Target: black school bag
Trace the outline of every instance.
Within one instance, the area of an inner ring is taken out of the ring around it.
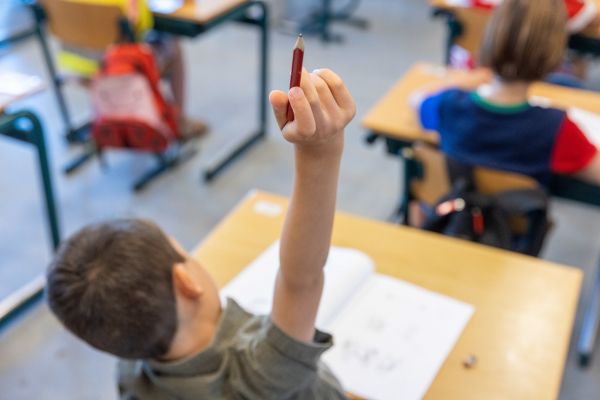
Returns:
[[[510,190],[493,195],[485,195],[477,191],[474,182],[472,168],[447,158],[448,169],[452,184],[452,191],[440,199],[435,206],[426,211],[427,217],[423,229],[491,246],[535,256],[539,255],[550,226],[548,215],[548,196],[542,188]],[[512,227],[516,218],[526,222],[525,228],[518,232]]]

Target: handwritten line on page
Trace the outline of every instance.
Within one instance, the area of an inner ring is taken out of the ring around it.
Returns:
[[[372,260],[364,253],[351,249],[332,247],[325,269],[325,288],[317,319],[317,326],[329,330],[334,334],[335,346],[324,355],[324,360],[338,377],[347,390],[357,395],[374,400],[421,399],[424,395],[473,314],[474,310],[472,306],[446,296],[432,292],[406,282],[376,273]],[[223,297],[232,297],[248,310],[255,313],[269,313],[271,305],[273,288],[279,263],[279,242],[275,242],[220,292]]]

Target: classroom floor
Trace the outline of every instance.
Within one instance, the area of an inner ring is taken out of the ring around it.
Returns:
[[[256,119],[256,95],[257,35],[252,28],[229,25],[192,41],[184,40],[189,76],[188,113],[205,120],[213,127],[210,136],[200,144],[200,154],[173,172],[160,178],[140,194],[131,193],[131,182],[154,162],[150,157],[110,153],[106,172],[94,161],[73,176],[65,178],[60,168],[80,150],[66,146],[61,137],[62,125],[52,91],[48,91],[20,104],[39,113],[44,122],[50,147],[63,236],[67,236],[83,225],[104,218],[131,216],[153,219],[191,250],[249,190],[256,188],[286,195],[291,191],[292,150],[279,136],[271,119],[268,139],[254,148],[209,186],[202,182],[200,171],[220,149],[253,129]],[[333,29],[345,35],[343,44],[326,45],[309,36],[305,61],[307,68],[329,67],[341,73],[354,95],[358,106],[358,116],[347,131],[346,150],[339,193],[339,209],[374,219],[385,220],[393,210],[399,191],[399,161],[383,155],[382,144],[367,146],[359,122],[362,116],[416,60],[442,62],[444,23],[430,19],[428,7],[423,0],[370,0],[363,2],[358,14],[370,20],[371,26],[367,32],[340,25]],[[62,329],[44,306],[40,305],[0,333],[0,400],[41,399],[115,399],[114,360],[83,345]],[[0,186],[3,196],[0,207],[0,298],[42,272],[47,264],[50,254],[34,156],[30,149],[0,137]],[[558,201],[553,204],[556,227],[544,253],[544,258],[582,268],[586,275],[584,298],[589,291],[596,262],[600,256],[600,212],[576,204]],[[576,366],[572,343],[560,398],[566,400],[597,398],[600,391],[600,357],[585,371]],[[47,77],[40,50],[34,40],[15,47],[0,50],[0,68],[15,68]],[[293,37],[274,31],[271,38],[270,87],[283,89],[287,83]],[[76,88],[68,88],[68,98],[77,120],[85,121],[90,112],[85,92]],[[0,26],[16,25],[26,23],[27,19],[18,9],[5,3],[0,8]],[[578,338],[578,324],[573,337]],[[579,310],[577,324],[582,320]]]

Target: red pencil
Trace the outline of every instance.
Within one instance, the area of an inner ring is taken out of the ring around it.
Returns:
[[[303,36],[304,35],[300,34],[295,44],[293,52],[293,57],[291,73],[290,82],[290,89],[293,87],[299,87],[301,83],[302,70],[303,66],[304,48],[304,43]],[[294,114],[292,108],[288,103],[287,114],[287,118],[288,122],[294,121]]]

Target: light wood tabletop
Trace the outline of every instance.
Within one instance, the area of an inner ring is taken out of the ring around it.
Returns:
[[[382,99],[366,114],[362,121],[363,127],[382,135],[397,139],[411,142],[420,140],[430,142],[437,142],[437,137],[424,131],[421,126],[417,116],[409,102],[410,97],[413,92],[422,87],[471,73],[467,71],[455,70],[428,63],[417,63],[404,75]],[[600,115],[600,94],[586,90],[574,89],[541,82],[532,85],[530,95],[534,101],[547,103],[558,108],[577,107]]]
[[[154,14],[160,16],[166,16],[170,18],[193,22],[200,24],[205,24],[241,5],[248,2],[248,0],[182,0],[182,6],[171,13],[165,14],[153,9]]]
[[[399,226],[369,220],[343,213],[336,214],[333,238],[333,245],[357,248],[374,259],[378,271],[474,305],[477,310],[427,393],[426,399],[556,399],[558,395],[583,275],[579,270],[500,250]],[[208,236],[193,253],[214,277],[219,287],[223,286],[279,237],[288,203],[286,198],[260,192],[251,192]],[[470,354],[477,358],[476,366],[468,370],[461,364]]]

